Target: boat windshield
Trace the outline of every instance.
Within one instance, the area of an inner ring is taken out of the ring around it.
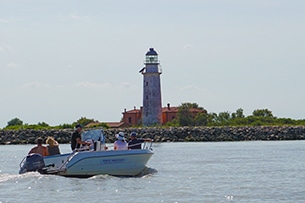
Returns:
[[[105,143],[105,139],[103,130],[101,129],[96,129],[92,130],[84,131],[82,133],[82,139],[83,141],[90,140],[94,141],[95,142],[100,140],[103,145]]]

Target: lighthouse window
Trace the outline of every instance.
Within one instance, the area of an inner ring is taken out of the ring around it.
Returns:
[[[153,55],[147,55],[146,58],[146,63],[157,63],[158,61],[158,56],[156,55],[151,56]]]

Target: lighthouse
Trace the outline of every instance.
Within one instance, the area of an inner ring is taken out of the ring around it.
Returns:
[[[162,121],[162,114],[161,93],[161,89],[160,76],[162,73],[161,69],[159,69],[159,64],[158,55],[156,51],[151,47],[147,53],[146,52],[145,59],[145,64],[144,62],[145,67],[140,70],[140,72],[143,76],[143,97],[142,120],[142,124],[145,126],[161,125]]]

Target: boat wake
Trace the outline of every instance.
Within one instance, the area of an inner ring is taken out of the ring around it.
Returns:
[[[118,178],[144,178],[154,175],[152,174],[156,174],[158,172],[157,170],[153,168],[145,167],[141,173],[135,176],[120,176],[104,175],[96,175],[89,178],[90,179],[106,179],[115,178],[113,177]]]
[[[134,177],[143,178],[156,174],[158,172],[157,170],[153,168],[145,167],[144,170],[138,175]]]
[[[102,180],[106,179],[104,180],[112,178],[114,176],[109,175],[105,174],[107,175],[96,175],[89,178],[87,179],[93,179],[91,180],[100,179],[104,179]]]
[[[0,183],[5,182],[13,181],[17,181],[23,179],[35,177],[41,177],[42,175],[40,173],[36,172],[28,172],[30,173],[22,174],[0,174]]]

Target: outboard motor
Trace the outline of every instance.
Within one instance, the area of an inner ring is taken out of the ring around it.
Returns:
[[[19,174],[20,174],[33,171],[38,171],[40,172],[45,166],[45,164],[43,158],[40,154],[38,154],[34,153],[36,154],[31,154],[26,157],[24,162],[24,158],[23,160],[20,164],[20,169]],[[22,162],[24,164],[21,166]]]

